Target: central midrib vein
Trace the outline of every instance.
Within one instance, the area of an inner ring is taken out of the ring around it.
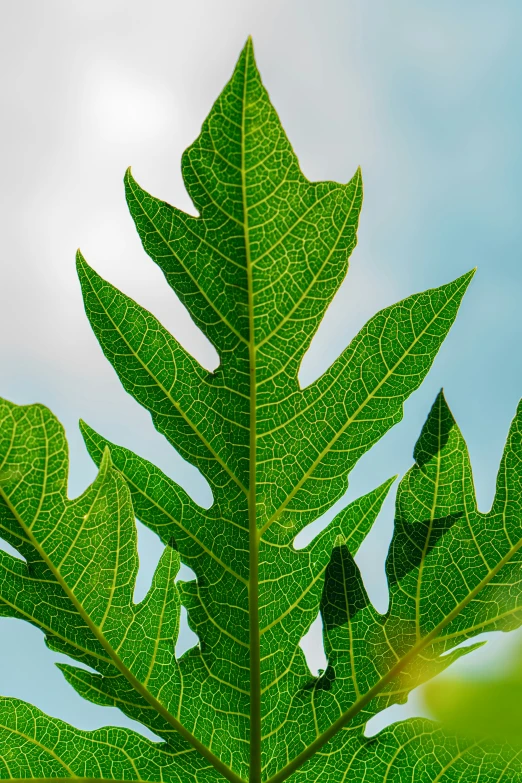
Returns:
[[[248,343],[249,357],[250,405],[249,476],[248,501],[249,519],[249,581],[248,585],[249,607],[250,679],[250,762],[249,779],[250,783],[261,783],[261,694],[260,661],[258,549],[259,543],[259,535],[257,527],[256,500],[256,442],[257,438],[256,399],[256,353],[254,325],[252,263],[250,251],[247,194],[246,190],[245,135],[248,71],[250,52],[250,45],[246,51],[242,103],[241,140],[241,170],[243,211],[249,320],[249,338]]]

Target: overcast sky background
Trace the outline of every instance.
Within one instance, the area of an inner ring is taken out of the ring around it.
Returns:
[[[479,266],[458,319],[423,386],[406,405],[404,421],[363,459],[351,476],[348,498],[353,498],[411,466],[413,444],[441,385],[470,447],[481,509],[488,510],[508,426],[522,392],[522,110],[520,101],[522,13],[521,0],[422,0],[200,0],[2,0],[0,39],[1,273],[0,284],[0,395],[18,403],[44,402],[66,426],[71,452],[70,495],[78,495],[96,474],[77,430],[80,416],[109,438],[156,462],[198,500],[209,499],[206,482],[155,433],[148,415],[123,390],[89,328],[73,266],[77,246],[98,272],[153,312],[204,365],[215,365],[215,355],[142,249],[125,204],[122,178],[127,165],[144,188],[181,208],[191,209],[180,175],[180,159],[229,76],[247,35],[252,33],[261,74],[308,178],[347,181],[360,163],[365,185],[365,202],[350,274],[327,314],[301,369],[303,384],[320,375],[374,312],[416,291],[441,284]],[[86,703],[65,683],[39,631],[19,621],[0,619],[0,694],[21,697],[81,728],[131,723],[116,711]],[[384,559],[391,534],[393,506],[390,500],[358,558],[369,593],[379,609],[387,607]],[[516,632],[508,638],[499,635],[459,665],[468,672],[501,666],[517,643]],[[140,528],[142,564],[137,595],[143,594],[160,551],[156,537]],[[373,725],[420,711],[421,699],[415,695],[405,707],[394,709]],[[312,667],[320,665],[322,654],[317,624],[306,645]],[[179,650],[192,643],[185,628]]]

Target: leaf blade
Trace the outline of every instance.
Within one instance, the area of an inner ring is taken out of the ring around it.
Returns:
[[[512,494],[521,451],[515,430],[501,470],[493,516],[477,514],[465,445],[447,411],[431,414],[414,467],[400,485],[396,527],[388,564],[391,593],[390,612],[383,618],[371,606],[352,557],[381,509],[390,481],[346,507],[307,548],[295,549],[295,536],[345,493],[348,474],[360,457],[402,417],[402,404],[423,380],[453,322],[472,273],[386,308],[371,319],[322,377],[302,390],[298,382],[299,365],[331,300],[343,280],[354,245],[363,192],[360,170],[346,184],[307,181],[262,83],[249,40],[231,78],[183,159],[183,178],[199,216],[187,215],[145,192],[128,171],[125,180],[128,203],[144,246],[193,318],[218,350],[221,365],[208,374],[149,312],[102,279],[79,255],[78,265],[87,313],[102,349],[128,392],[151,413],[155,427],[207,477],[213,493],[212,507],[203,510],[153,465],[82,426],[90,452],[101,468],[97,483],[74,502],[66,498],[67,450],[57,422],[45,414],[49,431],[31,465],[19,455],[35,449],[36,424],[3,451],[6,468],[0,468],[0,533],[31,559],[27,566],[0,554],[0,612],[30,620],[46,632],[49,645],[92,667],[93,673],[64,664],[63,675],[88,700],[117,707],[187,753],[193,748],[218,773],[233,782],[282,781],[291,775],[324,774],[313,765],[349,736],[354,759],[370,747],[361,733],[368,718],[471,650],[452,650],[454,644],[486,627],[512,627],[522,621],[516,595],[509,613],[492,617],[491,607],[513,581],[520,536],[485,556],[479,545],[469,580],[461,563],[456,604],[436,574],[436,564],[457,562],[456,543],[467,541],[467,555],[489,525],[515,525],[522,502]],[[137,566],[133,512],[168,544],[146,599],[136,608],[131,597]],[[329,668],[319,679],[311,676],[299,643],[321,609]],[[199,642],[178,661],[173,653],[182,602]],[[195,580],[174,584],[180,560],[194,568]],[[422,754],[430,754],[409,724],[404,730]],[[35,604],[36,590],[48,593],[44,612]],[[439,434],[442,417],[448,426],[449,451]],[[401,775],[394,756],[385,775]],[[377,743],[385,748],[393,734],[385,731]],[[115,458],[101,458],[108,445]],[[434,766],[440,780],[447,772]]]
[[[176,753],[157,745],[127,729],[117,728],[100,729],[92,732],[82,732],[55,718],[50,718],[36,708],[22,701],[0,697],[0,733],[3,749],[0,761],[0,779],[11,780],[87,780],[92,783],[96,780],[110,780],[114,781],[131,780],[150,783],[159,783],[164,780],[180,782],[189,779],[205,781],[220,780],[212,769],[198,762],[195,751],[190,752],[191,760],[187,762],[187,752]]]
[[[128,491],[120,475],[111,467],[109,453],[105,450],[98,477],[79,499],[69,501],[66,494],[68,459],[63,429],[44,405],[18,406],[0,400],[0,456],[2,467],[8,467],[0,484],[0,514],[3,528],[16,532],[19,528],[24,534],[23,552],[30,558],[26,565],[2,552],[3,571],[0,598],[4,611],[18,610],[16,603],[20,583],[26,588],[19,592],[27,597],[29,583],[33,588],[33,603],[40,587],[45,596],[45,582],[50,581],[57,606],[46,606],[50,625],[46,628],[34,617],[35,624],[51,632],[51,644],[55,643],[55,623],[65,642],[64,652],[77,657],[77,634],[88,652],[80,658],[107,678],[122,676],[146,704],[150,705],[168,727],[166,735],[174,747],[192,747],[228,780],[237,783],[241,779],[180,722],[169,709],[176,683],[175,639],[161,638],[162,621],[157,628],[158,634],[147,647],[141,621],[144,614],[146,624],[152,624],[147,609],[159,591],[163,605],[174,600],[170,622],[171,630],[177,632],[179,616],[178,588],[161,573],[179,567],[178,553],[167,551],[158,567],[152,587],[143,603],[135,608],[131,598],[137,570],[136,533]],[[149,679],[158,658],[158,644],[167,672],[157,682]],[[17,569],[19,582],[12,584],[13,568]],[[133,637],[136,632],[140,641],[138,647]],[[6,572],[6,563],[11,564],[11,572]],[[144,664],[149,674],[143,677]]]

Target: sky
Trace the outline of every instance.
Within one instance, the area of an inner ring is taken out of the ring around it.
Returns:
[[[0,36],[0,212],[2,246],[0,288],[0,395],[17,403],[45,402],[65,425],[71,452],[70,496],[77,496],[96,475],[77,429],[80,416],[108,438],[155,462],[201,503],[209,502],[209,488],[197,470],[182,460],[153,428],[149,416],[126,394],[102,354],[85,316],[73,262],[77,246],[98,272],[153,313],[204,366],[216,366],[216,352],[197,329],[142,248],[125,205],[122,178],[127,166],[145,189],[185,210],[193,210],[181,180],[180,159],[230,75],[247,35],[253,35],[258,67],[308,178],[347,181],[361,164],[366,192],[357,245],[348,274],[303,361],[300,376],[303,386],[320,375],[375,311],[417,291],[442,284],[477,266],[478,270],[456,322],[422,388],[406,403],[404,419],[355,467],[344,503],[411,467],[413,446],[434,399],[441,386],[470,448],[480,508],[489,509],[505,437],[522,391],[522,151],[521,57],[522,5],[519,0],[422,0],[192,0],[3,0]],[[19,621],[0,619],[0,693],[25,699],[81,728],[132,724],[116,710],[88,704],[67,685],[53,662],[64,658],[47,650],[41,632]],[[378,609],[386,609],[385,557],[392,530],[393,501],[391,497],[357,557],[368,592]],[[460,670],[472,673],[503,665],[522,634],[495,635],[484,648],[466,658]],[[161,549],[155,536],[139,525],[141,565],[136,597],[143,596]],[[422,696],[415,693],[408,704],[375,719],[372,731],[392,720],[422,711]],[[315,670],[324,658],[317,623],[303,645]],[[185,624],[178,651],[194,643]],[[326,523],[317,521],[308,537]]]

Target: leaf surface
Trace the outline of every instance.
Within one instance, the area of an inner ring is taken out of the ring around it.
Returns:
[[[104,452],[97,479],[78,499],[67,499],[68,455],[63,428],[44,405],[19,406],[0,399],[0,534],[23,555],[24,561],[0,550],[0,615],[26,620],[44,631],[49,648],[65,654],[96,671],[94,675],[82,668],[62,667],[69,680],[110,683],[119,697],[125,690],[132,692],[132,710],[124,710],[167,740],[171,756],[179,757],[179,769],[191,774],[202,765],[198,756],[195,769],[187,757],[197,748],[211,758],[213,754],[194,739],[177,719],[181,680],[174,652],[179,626],[180,600],[174,578],[179,568],[179,553],[167,545],[156,571],[151,588],[141,604],[133,604],[133,593],[138,567],[134,514],[128,489],[120,473],[112,467],[108,450]],[[27,705],[19,708],[29,722],[32,708]],[[53,732],[58,742],[60,732]]]
[[[308,182],[303,175],[255,67],[251,45],[247,43],[232,78],[205,121],[200,136],[183,157],[184,182],[200,216],[191,217],[147,194],[127,172],[127,199],[145,248],[219,353],[221,362],[215,374],[206,373],[152,315],[98,276],[80,255],[78,265],[87,313],[104,352],[127,390],[151,412],[155,426],[185,458],[198,466],[210,483],[215,503],[205,514],[153,469],[129,454],[117,463],[130,485],[137,510],[146,503],[152,481],[162,482],[161,500],[142,517],[146,524],[165,525],[165,504],[178,522],[178,531],[166,524],[198,579],[182,587],[182,598],[201,645],[188,656],[181,721],[204,742],[215,725],[237,739],[236,755],[260,774],[262,745],[267,763],[286,741],[285,720],[296,695],[311,679],[299,643],[318,613],[324,574],[336,532],[335,527],[305,552],[296,552],[292,542],[299,531],[331,506],[346,490],[346,477],[358,458],[402,416],[402,402],[420,384],[454,318],[471,275],[392,306],[373,317],[322,378],[302,390],[297,379],[300,362],[330,301],[346,273],[348,256],[353,247],[362,194],[360,171],[348,184]],[[179,528],[193,531],[183,550]],[[207,539],[194,558],[201,536]],[[209,722],[208,704],[215,709]],[[205,691],[203,703],[195,695]]]
[[[295,536],[346,493],[348,474],[361,456],[402,418],[404,400],[421,384],[453,322],[472,274],[391,305],[375,315],[319,379],[303,389],[297,380],[300,364],[332,298],[346,275],[362,201],[360,171],[346,184],[307,181],[263,86],[248,42],[228,83],[183,159],[183,177],[198,216],[191,216],[146,193],[128,171],[125,180],[128,204],[144,247],[219,354],[220,366],[209,374],[149,312],[99,276],[79,253],[77,261],[87,315],[102,349],[128,392],[150,412],[155,427],[210,483],[214,500],[205,510],[155,466],[81,423],[87,448],[100,469],[97,479],[78,499],[67,499],[68,458],[63,429],[46,408],[2,402],[0,410],[0,533],[26,560],[0,552],[0,614],[27,620],[43,630],[48,645],[73,659],[60,667],[69,684],[96,704],[115,706],[162,738],[161,745],[148,744],[130,732],[108,729],[109,734],[78,732],[14,700],[5,700],[6,724],[20,716],[33,727],[26,738],[10,732],[8,745],[17,760],[42,745],[42,770],[33,762],[13,777],[175,780],[283,781],[289,777],[314,780],[407,780],[408,769],[432,769],[439,780],[462,759],[457,741],[426,722],[407,722],[367,740],[362,732],[369,718],[473,648],[453,648],[482,631],[519,626],[519,414],[514,422],[499,476],[495,505],[488,516],[477,512],[466,446],[441,395],[437,400],[415,450],[416,464],[400,484],[394,536],[387,565],[391,609],[381,617],[370,604],[353,558],[377,516],[393,479],[346,506],[305,549],[295,549]],[[147,597],[136,606],[132,598],[138,565],[134,515],[159,535],[166,546]],[[321,611],[328,667],[319,678],[311,675],[299,643]],[[199,643],[178,660],[174,653],[182,602]],[[114,742],[98,771],[88,765],[101,736]],[[195,571],[195,580],[175,583],[180,560]],[[129,756],[128,767],[116,772],[130,742],[145,766]],[[85,761],[84,773],[66,760],[72,746]],[[13,778],[8,764],[0,775]]]
[[[346,543],[339,536],[327,570],[321,607],[328,668],[310,690],[309,700],[315,717],[315,739],[311,729],[303,748],[283,773],[274,774],[273,781],[281,780],[295,768],[298,776],[319,775],[321,754],[312,757],[311,750],[335,753],[328,741],[345,731],[365,747],[373,743],[362,736],[368,719],[391,704],[404,702],[410,691],[480,645],[458,646],[484,631],[509,631],[522,625],[522,594],[520,590],[522,523],[520,512],[522,467],[522,404],[512,423],[497,478],[496,496],[490,513],[482,514],[477,508],[467,447],[441,392],[437,397],[414,450],[415,464],[399,484],[396,505],[395,528],[386,567],[390,596],[390,607],[385,615],[378,614],[369,601],[357,567]],[[342,780],[346,769],[351,767],[355,745],[337,740],[338,746],[348,748],[346,759],[342,750],[335,752],[338,777],[330,776],[329,780]],[[422,754],[424,743],[432,743],[414,728],[422,723],[411,721],[398,725],[396,736],[413,732],[415,753]],[[497,745],[454,738],[451,742],[472,744],[478,754],[500,752]],[[386,737],[392,736],[392,728],[379,735],[380,754]],[[432,736],[443,736],[434,725],[429,729]],[[400,748],[397,753],[406,759],[411,751]],[[301,740],[306,735],[301,724],[298,736]],[[514,748],[511,755],[519,757],[520,748]]]
[[[162,783],[165,779],[183,783],[189,780],[206,782],[223,780],[209,764],[201,763],[194,753],[190,753],[190,761],[166,748],[159,748],[152,742],[129,730],[111,727],[89,732],[80,731],[61,721],[47,716],[36,708],[16,699],[0,698],[0,779],[15,780],[52,781],[56,782],[74,780],[83,783],[105,780],[116,781],[145,781],[149,783]]]

